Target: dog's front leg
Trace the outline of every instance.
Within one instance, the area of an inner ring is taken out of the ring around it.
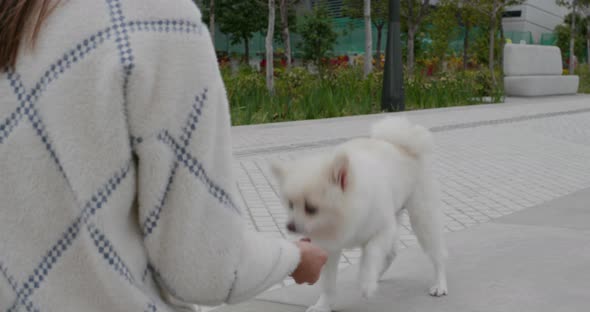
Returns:
[[[359,274],[360,284],[363,297],[368,298],[372,297],[376,291],[378,286],[378,280],[393,260],[394,254],[390,254],[395,243],[398,239],[398,233],[396,224],[379,231],[363,248]]]
[[[341,251],[329,253],[327,261],[321,273],[321,278],[320,283],[322,290],[320,297],[316,303],[316,304],[308,308],[306,312],[331,312],[331,306],[333,303],[334,297],[336,290],[336,285],[338,269],[338,266],[341,254]]]

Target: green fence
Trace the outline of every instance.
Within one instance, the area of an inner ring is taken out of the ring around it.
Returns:
[[[543,33],[541,36],[539,44],[544,45],[556,45],[557,43],[557,37],[555,34],[551,33]]]
[[[534,44],[534,39],[533,41],[532,33],[529,31],[505,31],[503,36],[507,39],[505,40],[510,40],[512,43],[517,44],[521,43],[523,41],[527,44]]]
[[[362,19],[339,18],[333,18],[334,29],[338,34],[338,38],[333,50],[333,54],[338,55],[351,55],[364,53],[364,23]],[[239,55],[244,53],[244,43],[232,44],[229,37],[216,29],[216,50]],[[265,51],[265,38],[263,33],[256,33],[249,42],[249,49],[251,58],[257,56],[263,59]],[[505,31],[504,36],[507,41],[517,44],[523,41],[529,44],[535,44],[531,32],[515,31]],[[461,53],[464,45],[464,38],[465,28],[460,27],[454,32],[455,37],[450,40],[449,44],[449,48],[452,53]],[[302,52],[299,46],[302,38],[297,34],[292,32],[291,36],[293,55],[297,58],[301,57]],[[545,45],[555,45],[557,39],[555,35],[551,33],[542,34],[538,44]],[[482,29],[473,26],[469,33],[469,41],[471,47],[477,38],[485,35]],[[428,34],[428,26],[425,26],[425,35],[418,37],[422,40],[418,43],[422,49],[427,49],[431,46],[432,41]],[[384,25],[382,30],[380,50],[384,53],[387,37],[387,25]],[[375,53],[377,49],[378,33],[376,28],[373,24],[372,35],[373,52]],[[402,33],[402,43],[405,48],[406,42],[406,34]],[[283,48],[283,45],[274,43],[275,51]],[[275,31],[280,31],[280,29],[275,29]]]
[[[454,32],[455,36],[450,40],[449,45],[449,50],[453,53],[458,54],[463,52],[464,47],[465,27],[459,27]],[[469,46],[473,46],[477,38],[482,36],[486,36],[481,28],[477,27],[470,27],[468,36]]]
[[[338,38],[333,50],[333,54],[340,55],[347,54],[364,53],[364,25],[362,20],[345,18],[335,18],[333,21],[334,29],[338,34]],[[244,54],[244,43],[232,44],[229,36],[224,34],[218,29],[216,29],[216,50],[229,53]],[[255,33],[249,43],[250,56],[258,55],[262,56],[265,51],[265,38],[263,33]],[[293,54],[297,57],[301,55],[301,49],[298,48],[302,38],[297,33],[291,32],[291,38]],[[377,48],[378,34],[377,28],[373,24],[372,35],[373,51],[375,52]],[[382,27],[381,44],[381,51],[385,49],[387,33],[387,25]],[[275,42],[274,45],[275,50],[283,46]],[[275,31],[280,31],[280,29],[275,29]]]

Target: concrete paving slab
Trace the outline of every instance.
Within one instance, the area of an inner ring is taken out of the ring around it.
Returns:
[[[590,230],[590,189],[585,189],[567,196],[563,196],[532,208],[528,209],[503,217],[494,220],[494,222],[503,223],[533,225],[570,228],[575,229]]]
[[[414,121],[432,129],[436,142],[433,167],[434,175],[440,184],[447,232],[459,231],[548,201],[590,187],[590,95],[532,98],[508,98],[506,103],[403,112]],[[236,182],[239,193],[236,200],[247,212],[244,216],[249,228],[271,237],[294,239],[285,229],[287,214],[280,201],[277,183],[270,171],[269,162],[292,159],[331,148],[335,144],[351,138],[366,135],[372,122],[386,115],[378,114],[351,117],[234,127],[232,131],[234,142]],[[412,233],[406,215],[402,215],[401,247],[413,247],[417,240]],[[359,262],[358,249],[344,254],[344,264],[355,264]],[[291,281],[287,279],[281,285],[288,286]]]
[[[442,312],[483,311],[533,311],[537,312],[574,311],[587,311],[590,307],[590,231],[538,226],[488,223],[468,230],[448,234],[451,255],[449,266],[449,296],[438,298],[428,296],[427,291],[431,279],[432,269],[422,252],[416,248],[404,250],[386,275],[375,298],[365,301],[360,297],[356,281],[356,265],[340,272],[336,311],[438,311]],[[264,294],[259,299],[283,304],[308,306],[318,298],[318,287],[296,285]]]

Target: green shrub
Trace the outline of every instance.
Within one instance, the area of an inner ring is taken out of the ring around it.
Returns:
[[[579,66],[578,66],[575,71],[576,75],[578,75],[580,80],[578,92],[581,93],[590,93],[590,69],[587,64],[583,64]]]
[[[362,69],[358,67],[339,67],[317,74],[311,74],[303,67],[296,67],[288,71],[276,71],[275,92],[271,97],[265,87],[263,74],[247,68],[242,68],[233,74],[227,69],[222,70],[230,105],[233,124],[237,125],[263,123],[280,121],[325,118],[354,115],[376,113],[381,111],[382,72],[378,71],[371,73],[366,80],[362,78]],[[491,79],[487,70],[440,74],[432,77],[417,75],[404,81],[404,86],[406,109],[409,110],[475,104],[490,101],[499,103],[502,99],[502,90],[491,90]]]

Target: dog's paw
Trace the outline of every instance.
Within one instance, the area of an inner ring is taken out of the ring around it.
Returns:
[[[443,283],[439,284],[437,284],[431,287],[429,293],[431,296],[438,297],[444,296],[448,294],[447,285]]]
[[[377,290],[378,286],[379,285],[375,282],[366,282],[368,283],[363,283],[361,287],[361,291],[363,298],[368,299],[374,296]]]
[[[386,256],[384,263],[379,275],[381,279],[384,275],[391,266],[393,262],[397,256],[396,250],[394,249],[391,250]]]
[[[332,311],[330,307],[329,306],[319,305],[315,305],[310,307],[305,311],[308,312],[330,312]]]

